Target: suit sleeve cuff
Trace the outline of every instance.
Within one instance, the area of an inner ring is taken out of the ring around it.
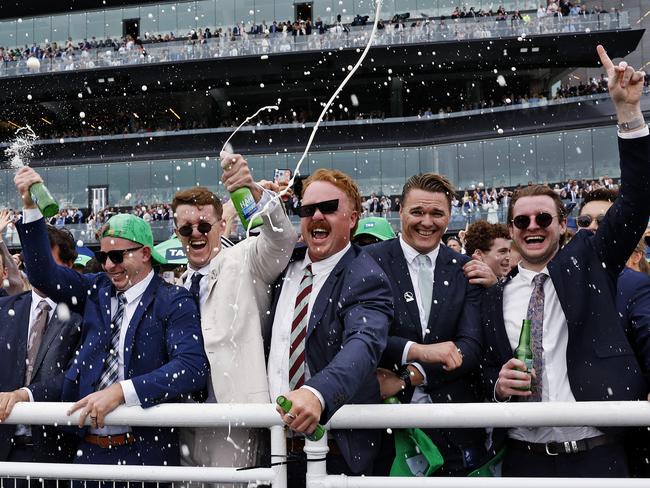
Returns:
[[[648,125],[644,125],[644,126],[636,130],[625,132],[618,131],[618,136],[622,139],[633,139],[642,137],[650,135],[650,130],[648,129]]]
[[[122,388],[125,402],[125,406],[140,406],[141,403],[134,386],[132,380],[119,381]]]
[[[29,397],[29,401],[32,402],[34,402],[34,398],[32,393],[30,389],[27,387],[23,387],[19,389],[21,389],[27,391]]]
[[[22,222],[25,224],[31,223],[43,218],[41,211],[37,208],[23,208],[23,213]]]
[[[317,397],[320,402],[322,410],[325,410],[325,401],[321,393],[317,390],[312,387],[306,385],[302,385],[301,389],[306,389],[310,391]]]

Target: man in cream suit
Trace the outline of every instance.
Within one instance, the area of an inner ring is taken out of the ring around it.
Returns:
[[[230,155],[221,163],[224,170],[222,180],[228,192],[245,186],[250,189],[260,209],[269,202],[269,213],[263,217],[264,224],[258,237],[251,237],[230,248],[221,248],[221,237],[225,226],[222,217],[222,205],[220,199],[205,187],[197,187],[178,192],[172,202],[176,226],[175,231],[184,246],[188,260],[188,270],[183,277],[184,285],[200,303],[201,321],[206,353],[210,362],[211,380],[208,384],[208,402],[233,403],[270,403],[266,372],[262,330],[271,326],[265,323],[270,316],[265,312],[270,308],[270,285],[276,280],[287,265],[298,236],[285,213],[281,202],[271,201],[269,194],[254,183],[247,162],[239,155]],[[189,449],[189,462],[198,465],[226,467],[252,465],[257,462],[259,437],[254,430],[233,428],[185,429],[181,438]]]

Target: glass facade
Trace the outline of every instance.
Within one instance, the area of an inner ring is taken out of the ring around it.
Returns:
[[[6,20],[0,22],[0,46],[13,48],[34,43],[54,42],[61,43],[70,38],[76,43],[86,39],[120,38],[123,34],[122,21],[126,19],[139,19],[141,38],[145,33],[165,35],[173,32],[175,36],[185,36],[190,30],[208,27],[214,32],[217,27],[227,28],[242,22],[246,25],[277,22],[295,19],[295,4],[312,3],[313,20],[319,17],[327,24],[333,24],[339,14],[344,23],[349,23],[358,15],[374,17],[374,3],[370,0],[260,0],[195,0],[155,4],[139,7],[131,7],[96,10],[78,13]],[[449,16],[459,3],[455,0],[383,0],[380,18],[388,20],[396,14],[409,13],[412,18]],[[498,3],[510,12],[517,10],[535,10],[538,5],[534,0],[505,0]],[[495,3],[490,0],[476,0],[470,4],[476,9],[495,10]]]
[[[405,148],[388,148],[309,153],[302,164],[301,174],[309,174],[319,168],[335,168],[350,174],[357,182],[363,195],[368,195],[374,192],[392,195],[399,194],[407,178],[415,173],[435,171],[446,175],[459,190],[482,184],[488,187],[514,186],[534,182],[559,182],[569,179],[592,179],[607,175],[613,177],[619,177],[616,127],[597,128],[500,138],[442,145]],[[225,191],[219,181],[219,161],[210,155],[203,158],[113,163],[82,166],[63,166],[40,168],[41,173],[50,189],[64,207],[88,207],[88,188],[92,186],[108,186],[109,205],[130,206],[140,203],[148,204],[170,202],[174,193],[180,189],[202,184],[222,195]],[[254,178],[272,180],[276,168],[295,168],[301,153],[283,154],[251,154],[247,156]],[[0,174],[0,206],[17,208],[20,204],[13,182],[13,170],[2,170]]]

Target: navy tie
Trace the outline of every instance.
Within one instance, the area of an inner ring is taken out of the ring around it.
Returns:
[[[205,276],[200,273],[195,272],[191,279],[191,285],[189,291],[194,297],[196,301],[197,305],[200,305],[200,281]]]

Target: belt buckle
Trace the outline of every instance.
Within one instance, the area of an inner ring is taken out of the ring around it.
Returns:
[[[557,456],[560,454],[558,453],[550,452],[549,449],[549,444],[552,444],[548,442],[544,444],[545,450],[547,455],[552,456]]]

